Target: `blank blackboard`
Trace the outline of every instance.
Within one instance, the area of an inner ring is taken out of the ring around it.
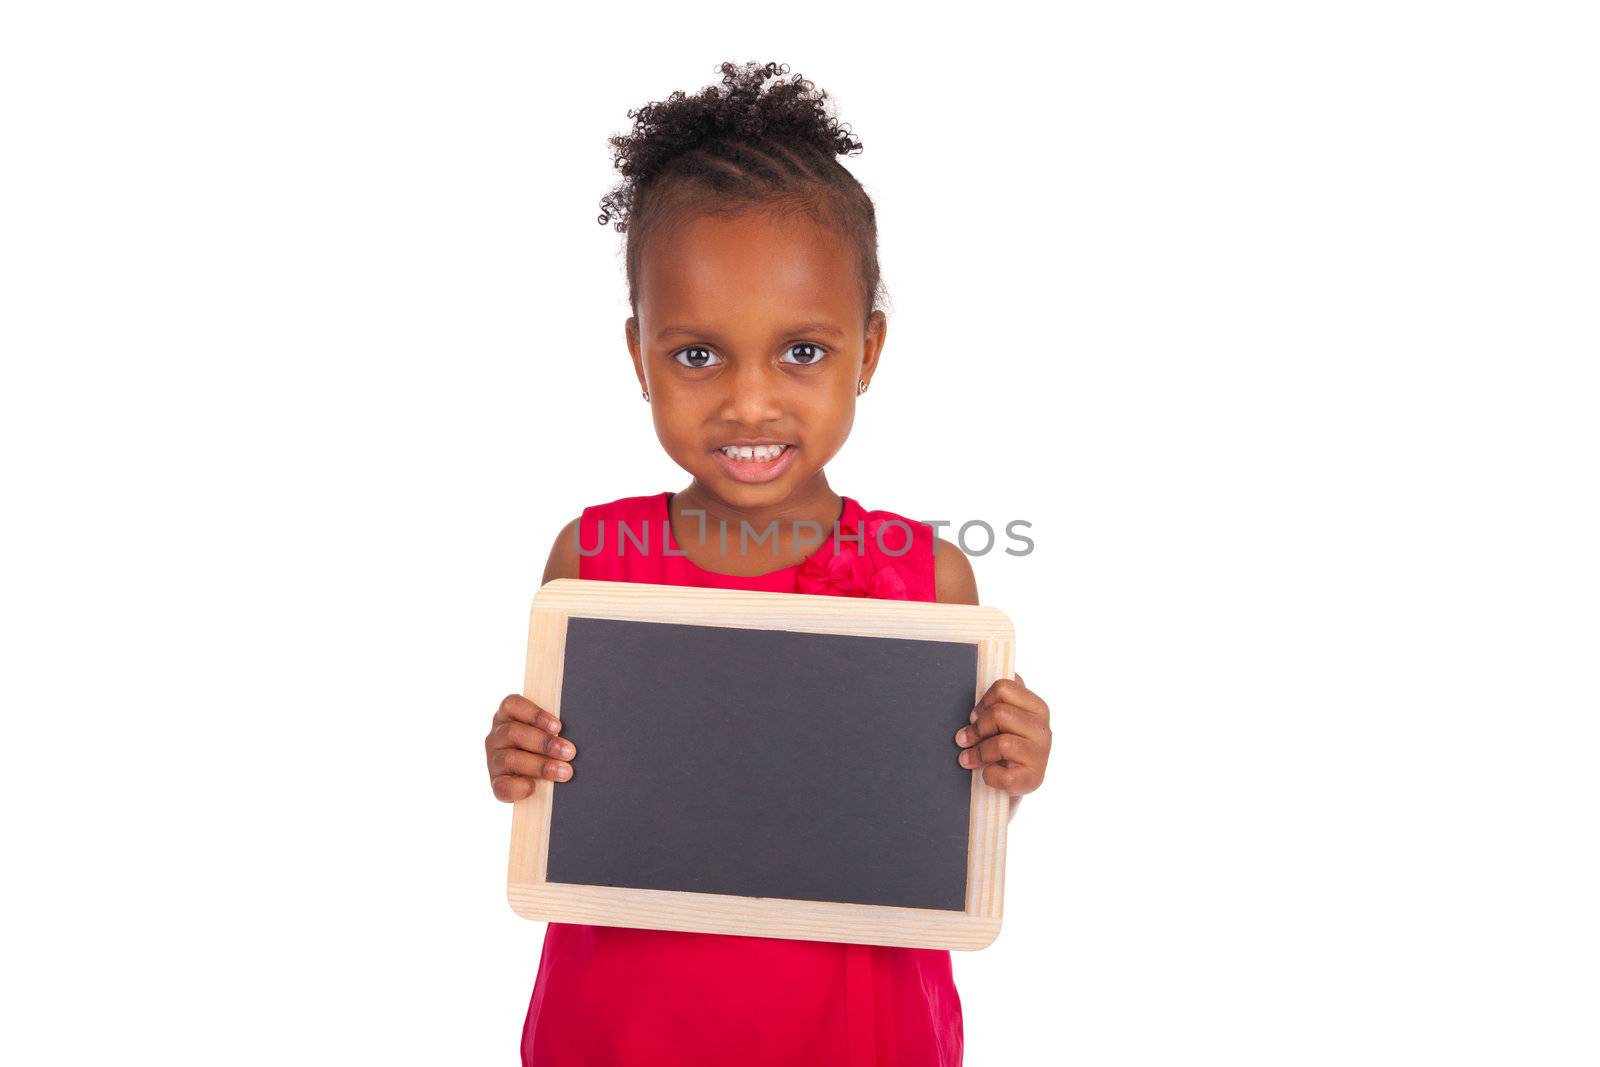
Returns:
[[[574,618],[569,621],[561,704],[564,735],[578,747],[573,778],[554,789],[547,880],[556,882],[963,911],[965,907],[971,774],[957,764],[953,736],[971,712],[978,649],[971,643],[722,628],[699,625]]]
[[[958,763],[954,735],[994,679],[1011,676],[1014,635],[1006,614],[991,607],[559,578],[541,587],[531,611],[525,694],[558,717],[578,750],[569,782],[542,781],[514,807],[507,896],[518,915],[548,921],[913,947],[978,949],[992,942],[1001,926],[1008,798]]]

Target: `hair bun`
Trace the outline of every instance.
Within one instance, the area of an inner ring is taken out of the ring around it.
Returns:
[[[601,201],[600,224],[616,219],[616,230],[625,232],[638,190],[650,184],[674,159],[707,146],[750,144],[776,145],[789,150],[804,148],[829,156],[859,154],[865,146],[828,110],[828,94],[797,73],[788,78],[788,64],[722,62],[720,84],[710,85],[691,96],[680,90],[627,113],[634,123],[631,133],[609,137],[614,167],[626,180]]]

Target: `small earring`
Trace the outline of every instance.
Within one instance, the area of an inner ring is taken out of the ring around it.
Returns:
[[[647,389],[642,392],[642,396],[644,400],[648,402],[650,397],[649,391]]]
[[[864,380],[858,379],[857,396],[861,395],[868,389],[868,383]]]

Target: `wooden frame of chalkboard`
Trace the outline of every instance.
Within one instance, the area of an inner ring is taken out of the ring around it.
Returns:
[[[980,770],[965,771],[956,764],[955,725],[948,730],[948,759],[953,770],[970,778],[970,791],[958,786],[957,805],[966,791],[965,885],[957,884],[954,906],[928,907],[646,888],[549,880],[554,808],[584,772],[584,749],[570,720],[563,720],[579,748],[573,782],[538,781],[532,796],[514,804],[507,898],[516,914],[533,920],[895,946],[975,950],[992,943],[1001,925],[1009,796],[983,782]],[[928,642],[950,642],[973,646],[975,663],[968,710],[996,679],[1013,676],[1014,628],[1004,612],[984,606],[562,578],[547,582],[536,594],[531,615],[524,694],[536,704],[561,717],[570,621],[609,620],[806,634],[900,639],[896,647]],[[876,813],[861,812],[864,823]]]

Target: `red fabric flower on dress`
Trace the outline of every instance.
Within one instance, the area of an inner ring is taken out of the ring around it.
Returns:
[[[904,578],[891,561],[896,557],[881,552],[878,539],[880,530],[893,520],[869,519],[859,524],[865,551],[857,543],[854,530],[843,527],[802,563],[797,573],[796,591],[800,593],[910,600]],[[894,522],[895,528],[883,535],[883,543],[892,548],[909,543],[909,535],[902,524]]]

